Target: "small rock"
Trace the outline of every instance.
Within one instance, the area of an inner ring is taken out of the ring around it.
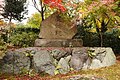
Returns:
[[[62,67],[59,69],[59,71],[61,74],[65,74],[70,71],[70,69],[69,65],[65,59],[63,58],[62,57],[58,63],[58,66]]]
[[[55,49],[51,51],[51,53],[55,59],[60,60],[60,59],[69,55],[70,54],[65,51],[57,49]]]

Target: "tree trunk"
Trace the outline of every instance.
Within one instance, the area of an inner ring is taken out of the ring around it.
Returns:
[[[43,6],[41,9],[41,13],[42,21],[44,20],[44,15]]]
[[[44,18],[44,8],[43,10],[44,6],[44,5],[42,1],[44,0],[40,0],[40,4],[38,5],[40,5],[40,9],[38,8],[36,0],[32,0],[33,3],[35,8],[36,8],[41,15],[42,19],[43,22]]]
[[[40,0],[41,10],[41,11],[40,14],[41,12],[42,22],[44,19],[44,13],[42,0]]]
[[[101,32],[99,33],[100,39],[100,47],[104,46],[103,45],[103,33]]]

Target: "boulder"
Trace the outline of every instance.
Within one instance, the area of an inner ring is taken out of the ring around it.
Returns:
[[[102,67],[110,66],[114,64],[115,64],[116,60],[116,57],[113,51],[111,50],[113,49],[108,47],[108,48],[101,47],[103,48],[99,47],[94,47],[96,48],[92,48],[94,49],[96,54],[97,54],[95,58],[93,59],[91,64],[90,69],[94,69]]]
[[[86,48],[84,49],[85,48],[80,48],[78,49],[74,49],[72,55],[70,62],[70,65],[73,69],[78,70],[82,69],[84,65],[84,63],[85,63],[90,60],[88,60],[89,58],[89,56],[88,56]]]
[[[84,69],[94,69],[103,67],[110,66],[114,64],[115,64],[116,60],[116,57],[113,51],[112,52],[112,48],[106,47],[108,48],[102,47],[84,47],[80,48],[73,48],[73,51],[72,56],[70,62],[71,67],[75,69],[75,70]],[[89,53],[88,54],[88,50],[92,50],[94,52]]]
[[[66,20],[60,16],[59,12],[56,12],[54,13],[47,18],[43,21],[42,20],[41,27],[39,37],[39,38],[48,39],[72,39],[77,32],[77,30],[76,25],[72,22],[68,20]]]
[[[53,58],[47,50],[43,50],[36,52],[34,56],[33,57],[33,62],[35,71],[37,71],[39,73],[43,72],[47,73],[51,75],[55,75],[54,74],[55,67],[53,62],[54,62]]]
[[[61,74],[65,74],[70,71],[70,68],[68,62],[63,58],[62,57],[58,63],[59,68],[60,66],[59,71]]]
[[[28,71],[30,67],[30,61],[28,57],[25,57],[27,56],[23,53],[16,52],[12,51],[8,51],[1,61],[3,63],[0,63],[1,69],[0,71],[3,73],[7,73],[18,74],[23,72],[24,71]]]

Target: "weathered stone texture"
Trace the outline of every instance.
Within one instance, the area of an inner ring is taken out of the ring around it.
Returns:
[[[62,74],[65,74],[70,71],[70,67],[67,61],[63,58],[62,57],[58,63],[58,66],[60,66],[59,72]]]
[[[41,27],[39,37],[39,38],[48,39],[72,39],[75,34],[77,33],[77,29],[75,24],[70,21],[69,21],[62,19],[58,12],[56,12],[54,13],[43,21],[42,20]]]
[[[84,44],[83,43],[82,39],[36,39],[35,41],[35,45],[33,46],[40,47],[80,47]]]
[[[55,66],[53,64],[54,60],[53,62],[53,58],[47,50],[43,50],[36,52],[37,53],[33,56],[33,60],[34,64],[33,62],[35,70],[40,73],[43,72],[45,72],[49,74],[54,75]]]
[[[23,53],[15,52],[10,51],[12,52],[7,52],[6,54],[1,61],[0,66],[1,66],[0,70],[1,69],[0,71],[3,73],[8,73],[17,74],[22,72],[23,71],[28,71],[30,66],[30,61],[28,57],[25,57],[27,56]]]
[[[95,49],[95,53],[99,55],[96,55],[96,58],[92,60],[92,62],[90,68],[91,69],[92,69],[103,67],[108,66],[115,64],[116,60],[116,57],[112,49],[113,48],[107,48],[109,47],[106,48],[102,47],[104,48],[98,47],[93,48]]]
[[[64,47],[58,48],[54,48],[48,47],[40,48],[40,49],[37,47],[29,47],[31,48],[26,48],[18,49],[14,51],[8,51],[6,55],[2,58],[4,59],[0,59],[0,71],[3,73],[12,73],[16,74],[21,73],[26,70],[29,71],[31,69],[32,69],[37,72],[41,74],[43,71],[43,73],[47,73],[51,75],[55,75],[56,73],[55,72],[57,69],[58,73],[56,74],[61,73],[64,74],[68,72],[72,69],[76,70],[85,69],[94,69],[103,67],[110,66],[114,64],[115,64],[116,60],[116,55],[115,57],[113,50],[112,52],[112,48],[106,47],[108,48],[100,47],[76,47],[70,48],[72,47],[66,48],[62,48]],[[33,56],[30,60],[30,56],[26,56],[27,53],[33,55]],[[87,52],[91,50],[94,51],[91,53]],[[91,57],[90,54],[93,54]],[[32,62],[32,66],[31,64]],[[31,66],[33,67],[30,67]]]

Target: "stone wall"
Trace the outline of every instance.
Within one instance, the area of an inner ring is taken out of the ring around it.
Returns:
[[[22,73],[25,71],[30,71],[28,70],[33,69],[35,72],[40,73],[44,72],[49,74],[51,75],[60,74],[58,73],[65,74],[70,71],[73,70],[90,69],[94,69],[109,66],[115,64],[116,60],[116,58],[111,48],[96,47],[90,48],[92,47],[83,47],[67,48],[59,47],[61,48],[47,47],[32,47],[28,48],[25,48],[17,49],[13,51],[7,51],[6,55],[0,61],[0,71],[3,73],[11,73],[15,74]]]

